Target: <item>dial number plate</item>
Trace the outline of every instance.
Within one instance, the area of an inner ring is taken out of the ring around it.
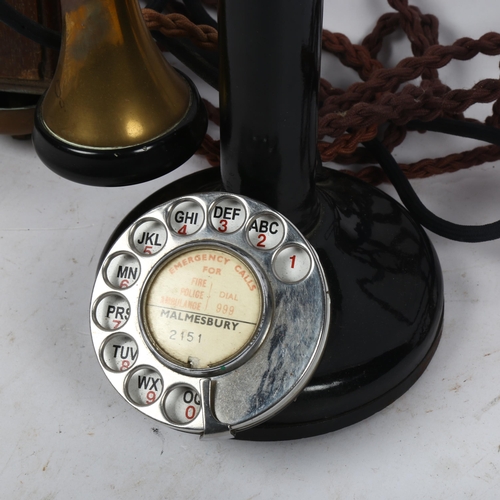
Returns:
[[[168,359],[172,359],[174,363],[193,369],[206,369],[223,365],[237,356],[253,338],[259,326],[262,312],[262,292],[255,275],[248,265],[234,253],[215,248],[197,246],[174,256],[163,264],[151,280],[147,288],[143,305],[143,318],[146,331],[153,346]]]
[[[271,418],[293,400],[307,383],[318,363],[326,340],[329,318],[329,293],[320,262],[313,248],[291,223],[267,206],[250,199],[225,193],[205,193],[168,201],[143,215],[118,238],[104,258],[96,279],[92,299],[91,322],[93,343],[103,370],[112,384],[129,403],[144,413],[176,429],[199,434],[233,434]]]

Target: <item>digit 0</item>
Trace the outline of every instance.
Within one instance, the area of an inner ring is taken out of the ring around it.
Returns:
[[[196,410],[194,406],[191,405],[187,407],[185,411],[185,415],[188,420],[192,420],[195,416],[196,414]]]

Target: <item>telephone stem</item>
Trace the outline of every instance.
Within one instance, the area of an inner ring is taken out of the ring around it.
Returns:
[[[321,0],[302,0],[296,3],[285,0],[256,0],[248,1],[222,0],[219,5],[219,40],[220,56],[221,168],[224,187],[227,191],[255,198],[273,207],[292,221],[305,234],[316,224],[319,214],[314,179],[314,174],[319,158],[317,150],[318,96],[320,72],[320,54],[323,4]]]

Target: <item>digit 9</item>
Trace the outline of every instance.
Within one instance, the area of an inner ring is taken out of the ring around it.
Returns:
[[[234,306],[230,306],[227,304],[218,303],[216,307],[216,312],[219,313],[226,314],[230,316],[232,316],[234,313]]]

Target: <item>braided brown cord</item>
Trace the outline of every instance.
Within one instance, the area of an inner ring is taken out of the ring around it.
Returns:
[[[206,134],[198,151],[198,154],[202,154],[212,166],[216,167],[220,166],[220,141],[215,140]]]
[[[353,105],[360,102],[373,102],[381,92],[395,92],[402,83],[421,77],[423,72],[427,69],[433,69],[442,68],[453,59],[466,61],[480,53],[488,55],[500,55],[500,34],[494,33],[489,33],[476,40],[465,38],[458,39],[452,46],[435,45],[428,48],[422,56],[404,58],[395,68],[374,70],[368,81],[351,84],[345,93],[336,98],[326,97],[325,104],[330,105],[334,104],[338,110],[347,110]]]
[[[500,159],[500,148],[493,145],[476,147],[471,150],[456,154],[451,154],[439,159],[424,159],[412,164],[398,164],[408,178],[425,178],[443,173],[444,172],[450,173],[474,166],[480,165],[486,162],[496,161]],[[375,185],[384,182],[389,182],[386,176],[381,168],[373,166],[363,168],[360,172],[354,172],[350,170],[341,170],[343,172]]]
[[[207,25],[196,25],[183,15],[178,13],[166,14],[162,14],[150,9],[143,9],[142,13],[148,29],[153,30],[157,30],[166,36],[173,37],[189,37],[198,47],[210,50],[217,50],[218,34],[216,29]]]
[[[350,40],[345,35],[338,33],[334,33],[324,30],[322,36],[322,44],[324,49],[338,57],[342,64],[355,70],[363,80],[367,80],[373,72],[384,67],[381,62],[371,57],[369,51],[363,46],[351,44]]]
[[[218,126],[220,126],[220,112],[219,108],[218,108],[207,100],[203,99],[203,101],[207,110],[208,116],[210,121],[211,121]]]
[[[404,125],[413,120],[431,121],[441,116],[453,116],[461,114],[472,105],[476,103],[487,103],[495,101],[500,97],[500,81],[495,79],[485,79],[468,90],[451,90],[441,95],[435,95],[432,87],[427,90],[422,86],[406,85],[401,92],[391,93],[385,93],[372,104],[365,102],[360,102],[351,106],[348,113],[343,113],[331,100],[321,108],[319,124],[320,135],[340,136],[349,129],[356,129],[373,125],[380,125],[388,121],[400,125]]]
[[[430,121],[440,117],[465,120],[464,112],[475,103],[492,103],[492,113],[484,123],[500,128],[500,81],[496,79],[483,79],[469,89],[452,89],[439,80],[438,70],[453,60],[468,61],[478,54],[500,55],[500,33],[487,33],[478,39],[462,38],[447,46],[439,45],[439,21],[434,15],[422,13],[416,6],[409,5],[407,0],[386,0],[394,11],[382,15],[360,45],[352,44],[345,35],[324,30],[322,38],[323,49],[337,57],[343,65],[356,71],[361,80],[344,89],[333,87],[325,78],[320,81],[319,136],[318,147],[323,161],[332,161],[347,165],[368,163],[372,161],[368,152],[358,144],[376,137],[381,125],[386,125],[382,140],[390,151],[403,142],[407,133],[406,125],[413,120]],[[464,152],[433,159],[426,159],[401,167],[409,178],[421,178],[445,172],[451,172],[500,159],[500,148],[495,146],[483,146]],[[153,11],[143,10],[149,29],[158,29],[168,36],[187,36],[202,48],[217,49],[217,31],[208,26],[196,26],[179,14],[162,15]],[[377,58],[387,37],[400,29],[409,39],[413,56],[403,59],[393,68],[385,68]],[[220,163],[220,143],[207,135],[199,151],[214,166]],[[356,173],[347,171],[351,175],[375,184],[387,181],[380,167],[369,166]],[[211,121],[219,125],[219,109],[205,101]],[[202,0],[206,4],[216,8],[217,0]],[[420,78],[420,84],[407,83]]]
[[[377,135],[378,130],[376,125],[371,125],[373,126],[363,128],[351,134],[345,134],[339,137],[336,141],[332,143],[324,141],[318,141],[318,148],[321,155],[322,161],[332,161],[340,153],[345,155],[349,155],[355,152],[359,143],[368,141],[374,139]]]

